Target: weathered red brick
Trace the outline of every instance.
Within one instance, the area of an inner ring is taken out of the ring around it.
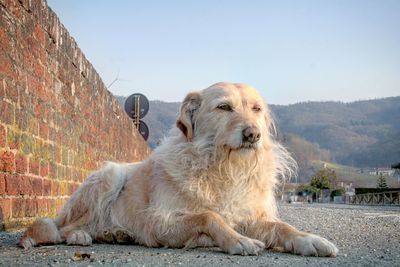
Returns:
[[[51,196],[52,192],[52,188],[51,181],[49,180],[43,180],[43,195],[46,196]]]
[[[84,177],[83,179],[82,174],[79,170],[75,169],[74,170],[73,175],[73,179],[76,183],[77,182],[83,181]]]
[[[56,163],[61,163],[61,156],[62,151],[60,146],[55,146],[54,149],[54,154]]]
[[[36,145],[36,141],[34,137],[31,135],[27,133],[22,133],[20,138],[21,142],[21,152],[26,155],[33,154]]]
[[[7,174],[5,176],[6,187],[6,191],[7,195],[14,196],[16,196],[20,194],[20,177],[19,175]]]
[[[46,44],[46,36],[41,25],[40,24],[36,24],[35,29],[35,34],[34,34],[37,39],[41,45],[45,46]]]
[[[14,121],[14,106],[10,103],[5,100],[0,98],[0,117],[2,122],[9,125],[12,125]],[[1,65],[0,63],[0,67],[1,68],[2,63]],[[0,61],[1,63],[1,59],[0,57]],[[0,73],[1,73],[1,69],[0,69]]]
[[[6,193],[6,191],[5,176],[8,174],[0,173],[0,195],[5,195]]]
[[[7,134],[7,144],[10,149],[14,149],[18,150],[20,148],[21,144],[21,136],[20,132],[14,129],[8,129]]]
[[[38,133],[38,118],[37,118],[33,116],[29,121],[28,124],[28,132],[30,133],[31,137],[32,135],[36,136],[40,135]]]
[[[33,174],[38,175],[40,174],[39,169],[40,169],[39,165],[40,166],[39,162],[38,162],[32,158],[29,161],[29,173]]]
[[[56,213],[56,203],[55,199],[49,199],[47,200],[47,204],[49,211],[49,213],[54,214]]]
[[[35,64],[35,57],[31,50],[32,49],[22,49],[24,50],[20,51],[22,58],[22,65],[24,69],[28,71],[28,76],[26,77],[30,77],[31,73],[32,73],[33,67]],[[28,79],[26,88],[32,93],[34,92],[34,88],[35,84],[33,84],[32,85],[31,80]],[[31,43],[29,38],[26,38],[27,42]]]
[[[25,204],[25,216],[30,217],[35,217],[37,215],[38,209],[37,200],[35,199],[26,199]]]
[[[52,196],[59,196],[60,194],[60,188],[59,181],[54,181],[54,179],[51,183],[51,188]]]
[[[68,180],[72,180],[72,171],[71,167],[66,167],[66,174],[65,179]]]
[[[49,173],[49,163],[46,161],[41,161],[40,164],[40,176],[43,177],[47,177]]]
[[[47,104],[48,104],[49,100],[52,100],[50,95],[51,95],[49,91],[47,90],[51,89],[46,86],[41,87],[42,90],[38,91],[36,95],[40,101],[42,101],[45,103],[43,113],[44,117],[47,118],[49,114],[49,108]],[[35,72],[36,73],[41,72],[41,67],[36,67]],[[43,74],[37,74],[38,76],[39,77],[43,79]]]
[[[47,162],[50,164],[55,162],[55,157],[54,144],[46,143],[46,147],[48,154],[48,158]],[[50,171],[50,166],[49,167],[49,173]]]
[[[15,81],[7,80],[6,78],[4,85],[6,99],[14,103],[15,104],[17,104],[19,99],[19,88],[16,86]]]
[[[11,218],[11,199],[6,199],[0,198],[0,223]]]
[[[32,178],[28,176],[19,176],[20,181],[19,182],[19,193],[22,195],[33,195],[33,191]]]
[[[60,184],[61,190],[60,188],[61,194],[59,195],[66,196],[70,194],[68,194],[69,192],[69,186],[67,182],[61,182]]]
[[[51,127],[49,127],[49,140],[54,141],[56,141],[57,130],[55,128]]]
[[[79,188],[80,184],[74,183],[72,187],[72,193],[73,193]]]
[[[29,114],[31,113],[32,105],[32,94],[24,92],[21,96],[19,102],[19,104],[21,109]],[[27,83],[27,79],[23,78],[22,79],[20,82],[22,84],[24,88],[28,86]]]
[[[49,128],[47,124],[48,123],[43,122],[39,122],[39,136],[46,140],[48,140],[49,136]]]
[[[27,172],[27,161],[28,163],[26,156],[22,154],[18,153],[17,153],[15,157],[15,161],[16,173],[23,174]]]
[[[68,186],[68,194],[66,195],[70,195],[69,196],[73,194],[74,190],[74,184],[73,183],[69,183]]]
[[[15,116],[16,124],[19,130],[23,131],[27,131],[28,129],[28,122],[31,116],[31,114],[25,110],[23,109],[16,108],[15,111]],[[21,135],[23,135],[22,133]]]
[[[48,206],[48,200],[45,198],[40,198],[42,199],[37,199],[37,206],[38,212],[39,214],[37,215],[41,216],[45,216],[48,215],[49,211]]]
[[[0,53],[0,62],[3,64],[0,64],[0,73],[1,73],[11,79],[16,80],[18,79],[18,76],[13,66],[13,64],[10,58],[2,53]]]
[[[61,180],[65,179],[66,173],[66,167],[62,165],[57,165],[57,178]]]
[[[4,148],[6,145],[6,128],[4,126],[0,125],[0,148]]]
[[[10,40],[7,33],[6,34],[5,29],[0,28],[0,48],[3,48],[5,52],[6,51],[10,51],[11,46],[10,41]]]
[[[25,217],[26,204],[25,199],[21,198],[13,198],[12,201],[11,205],[12,215],[13,218],[21,218]]]
[[[27,75],[27,79],[28,83],[27,84],[27,88],[28,90],[31,94],[36,96],[38,93],[43,91],[44,90],[43,86],[38,78],[30,75]],[[30,63],[26,63],[29,64],[33,64],[36,62],[34,58],[32,58],[32,54],[30,52],[26,57],[28,61],[33,61]]]
[[[56,211],[57,213],[61,211],[66,201],[62,198],[59,198],[55,200],[56,204],[55,202],[56,206]]]
[[[41,118],[41,117],[43,113],[43,103],[40,101],[36,101],[34,105],[34,113],[36,118]]]
[[[46,89],[50,88],[54,88],[54,84],[53,84],[51,72],[49,71],[51,68],[48,64],[44,71],[43,77],[45,86]],[[53,97],[54,93],[51,89],[50,91],[47,91],[49,99],[54,99]]]
[[[42,178],[32,178],[31,183],[32,181],[32,190],[34,195],[37,196],[41,196],[43,195],[42,182]]]
[[[13,173],[15,172],[14,155],[11,151],[5,151],[1,154],[0,159],[0,171],[11,173]]]
[[[49,167],[49,176],[52,178],[56,178],[57,176],[57,166],[54,162],[50,162]]]

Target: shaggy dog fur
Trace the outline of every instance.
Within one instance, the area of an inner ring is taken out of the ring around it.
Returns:
[[[274,192],[278,177],[292,176],[295,163],[285,149],[274,140],[272,120],[267,106],[254,88],[241,84],[219,83],[201,91],[190,93],[183,101],[175,132],[143,162],[135,164],[108,163],[101,169],[91,174],[70,199],[56,219],[40,219],[28,228],[19,243],[24,248],[45,244],[54,244],[65,242],[70,245],[90,245],[92,241],[117,243],[134,242],[150,247],[172,247],[176,248],[214,246],[230,254],[256,255],[266,248],[280,247],[285,252],[313,256],[336,256],[338,250],[333,244],[321,237],[300,231],[278,219]]]

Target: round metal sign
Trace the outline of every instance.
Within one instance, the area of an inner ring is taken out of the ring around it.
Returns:
[[[148,113],[149,109],[149,102],[147,98],[142,94],[138,93],[137,93],[130,95],[126,100],[124,106],[125,110],[129,117],[133,118],[134,120],[137,115],[136,113],[138,113],[139,119],[141,119]]]
[[[149,129],[145,122],[144,122],[140,120],[139,123],[139,128],[138,130],[140,134],[141,134],[145,141],[147,141],[147,140],[149,136]]]

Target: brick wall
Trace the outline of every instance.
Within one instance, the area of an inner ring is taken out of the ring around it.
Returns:
[[[148,155],[149,149],[115,99],[107,90],[98,74],[86,58],[53,11],[49,9],[45,0],[0,0],[0,229],[8,229],[24,225],[39,216],[54,216],[73,192],[91,171],[99,166],[104,160],[129,161],[141,160]]]

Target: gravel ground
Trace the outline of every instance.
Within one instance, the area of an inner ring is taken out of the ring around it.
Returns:
[[[65,245],[39,247],[26,251],[15,247],[21,232],[12,233],[0,232],[0,266],[100,266],[197,266],[400,266],[400,207],[376,207],[319,204],[282,204],[280,208],[281,218],[302,230],[318,234],[334,242],[339,247],[339,255],[335,258],[326,258],[304,257],[268,250],[257,256],[233,256],[222,253],[216,249],[194,249],[190,250],[168,249],[153,249],[140,246],[132,246],[96,244],[90,247],[65,246]]]

